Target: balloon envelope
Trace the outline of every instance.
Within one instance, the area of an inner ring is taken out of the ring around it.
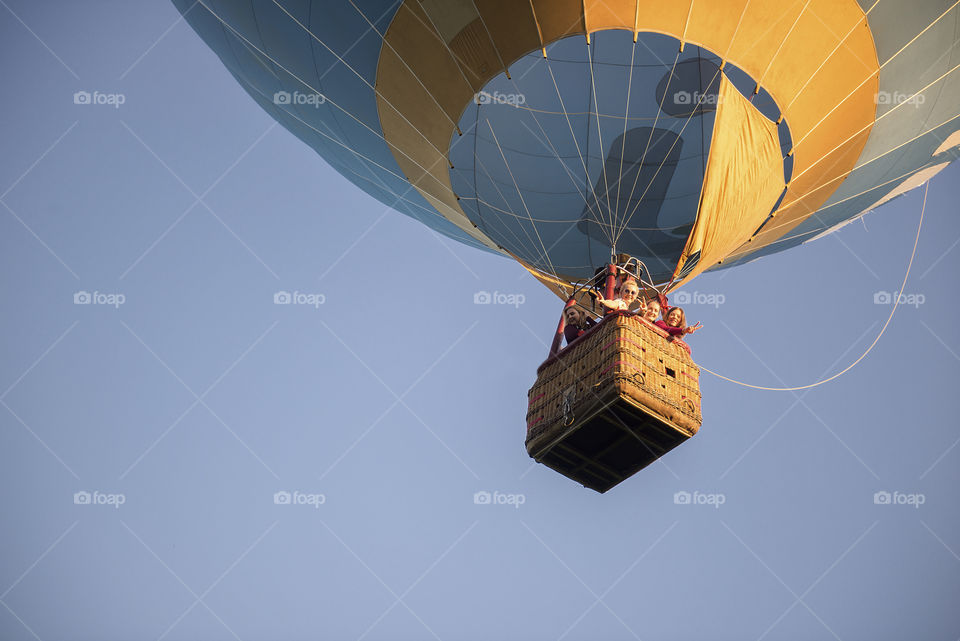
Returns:
[[[705,2],[620,1],[394,0],[174,0],[175,6],[255,101],[353,183],[389,206],[462,243],[515,257],[530,268],[571,280],[587,278],[616,251],[640,257],[656,282],[681,282],[705,271],[739,264],[822,236],[925,181],[960,155],[960,82],[954,25],[960,9],[935,2],[816,0],[806,3],[736,0]]]

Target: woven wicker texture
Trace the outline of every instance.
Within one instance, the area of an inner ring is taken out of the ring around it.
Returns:
[[[689,437],[697,432],[702,422],[699,386],[699,369],[682,346],[668,340],[665,332],[634,316],[618,313],[605,318],[602,323],[542,365],[538,371],[538,379],[528,393],[527,448],[531,455],[544,444],[555,441],[582,419],[618,398],[627,398],[640,405],[650,414]]]

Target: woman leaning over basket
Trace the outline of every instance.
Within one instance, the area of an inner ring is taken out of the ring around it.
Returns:
[[[691,334],[703,327],[699,322],[694,326],[687,326],[686,323],[684,310],[679,307],[673,307],[667,309],[663,320],[656,321],[654,324],[668,333],[672,337],[682,337],[687,334]]]
[[[567,345],[596,325],[596,322],[588,316],[584,310],[575,305],[567,308],[563,311],[565,321],[564,332],[564,336]]]

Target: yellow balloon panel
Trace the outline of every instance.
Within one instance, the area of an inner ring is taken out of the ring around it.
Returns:
[[[378,101],[384,134],[399,164],[423,196],[445,204],[441,212],[465,230],[468,225],[444,170],[446,149],[456,132],[454,122],[482,87],[522,56],[569,35],[612,29],[662,33],[714,52],[756,79],[778,105],[797,145],[793,160],[793,180],[776,224],[767,224],[762,234],[752,239],[753,246],[774,241],[822,205],[859,158],[875,117],[874,96],[878,83],[876,51],[862,11],[854,0],[799,0],[793,4],[738,0],[664,2],[660,0],[612,0],[556,1],[477,0],[460,7],[462,0],[451,0],[449,5],[406,0],[386,35],[378,75]],[[432,21],[431,11],[447,13]],[[405,66],[390,49],[401,51]],[[457,55],[454,44],[469,55]],[[469,21],[471,7],[478,17]]]

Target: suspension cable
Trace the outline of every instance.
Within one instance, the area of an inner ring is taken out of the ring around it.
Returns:
[[[730,378],[701,366],[700,369],[726,381],[749,388],[766,391],[797,391],[816,387],[836,379],[852,369],[864,359],[878,343],[891,321],[898,306],[899,301],[907,282],[915,256],[922,227],[929,184],[929,180],[925,185],[922,207],[913,248],[901,286],[897,293],[893,308],[876,338],[861,356],[844,369],[828,378],[806,385],[791,387],[771,387],[754,385]]]

